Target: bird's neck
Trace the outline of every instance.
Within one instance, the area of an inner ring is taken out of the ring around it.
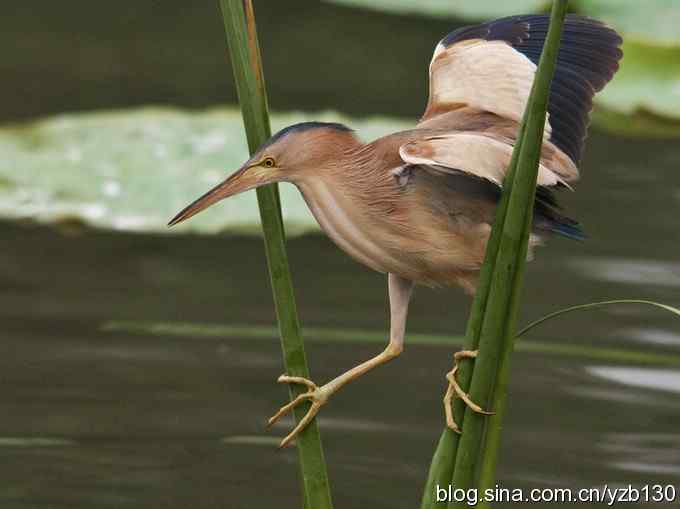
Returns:
[[[395,180],[388,169],[394,163],[380,153],[380,146],[375,144],[363,144],[357,140],[353,143],[347,143],[337,151],[334,158],[327,161],[313,172],[295,182],[316,220],[327,235],[342,249],[358,261],[380,272],[388,272],[396,261],[384,248],[385,243],[376,237],[376,232],[383,231],[377,224],[390,213],[390,209],[393,205],[389,199]]]
[[[362,198],[368,199],[368,191],[375,191],[375,186],[383,177],[380,167],[381,162],[378,151],[374,143],[364,144],[352,135],[334,141],[334,145],[323,150],[323,156],[310,165],[311,169],[293,180],[298,187],[312,209],[312,202],[319,203],[321,199],[319,193],[323,193],[328,202],[344,209],[361,207]]]

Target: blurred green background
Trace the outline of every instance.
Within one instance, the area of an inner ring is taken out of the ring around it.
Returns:
[[[3,339],[0,343],[0,504],[3,508],[290,507],[299,504],[294,451],[274,450],[290,421],[266,433],[263,422],[286,398],[286,391],[274,383],[282,368],[253,192],[228,201],[169,232],[164,225],[174,213],[232,171],[247,155],[217,2],[139,1],[105,2],[5,0],[0,23],[0,299]],[[528,268],[523,321],[567,305],[606,298],[648,298],[678,305],[680,166],[680,4],[673,1],[573,0],[573,10],[604,19],[623,33],[625,58],[615,81],[599,97],[577,191],[559,196],[570,214],[582,221],[590,239],[583,244],[555,238]],[[499,482],[508,487],[585,487],[654,483],[680,485],[680,402],[680,334],[677,321],[652,309],[623,308],[561,318],[518,344]],[[368,139],[413,125],[426,103],[428,61],[438,40],[459,26],[504,15],[545,10],[547,2],[356,0],[323,1],[254,1],[274,127],[305,119],[342,120]],[[469,302],[460,292],[419,290],[412,306],[405,355],[339,394],[323,411],[320,419],[336,507],[416,507],[443,421],[444,376],[464,328]],[[321,383],[380,350],[387,339],[386,278],[354,263],[321,235],[294,187],[282,186],[291,260],[313,377]]]

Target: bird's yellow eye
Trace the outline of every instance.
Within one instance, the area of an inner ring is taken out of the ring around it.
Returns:
[[[264,159],[261,164],[266,168],[272,168],[276,166],[275,161],[272,157],[268,157]]]

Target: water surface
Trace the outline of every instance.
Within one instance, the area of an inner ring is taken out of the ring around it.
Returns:
[[[0,222],[0,409],[0,506],[4,508],[213,508],[300,507],[294,450],[277,451],[275,445],[290,423],[263,430],[267,417],[286,399],[286,391],[274,382],[283,369],[277,341],[236,335],[158,334],[106,327],[112,323],[177,323],[270,327],[275,323],[261,240],[253,237],[140,235],[82,230],[76,225],[50,227]],[[680,418],[678,353],[680,330],[677,320],[651,308],[624,307],[566,316],[535,331],[529,339],[553,345],[649,352],[670,362],[616,361],[604,355],[568,355],[519,349],[513,360],[510,400],[498,480],[507,487],[582,487],[673,482],[680,492]],[[127,1],[100,5],[79,0],[68,4],[41,2],[39,17],[30,2],[9,1],[3,13],[0,114],[3,121],[55,112],[157,103],[201,107],[236,98],[224,60],[224,39],[216,5]],[[590,140],[577,193],[561,197],[570,213],[581,220],[590,237],[585,244],[556,239],[540,251],[528,270],[523,321],[571,304],[611,298],[646,298],[679,305],[678,213],[680,206],[680,147],[668,142],[629,141],[594,134]],[[280,110],[332,108],[359,116],[370,114],[417,117],[425,102],[425,72],[435,41],[456,26],[454,21],[406,18],[293,0],[260,4],[258,16],[271,105]],[[430,459],[443,425],[441,399],[456,342],[449,344],[409,344],[402,358],[341,391],[322,412],[320,420],[336,508],[417,508]],[[355,264],[321,236],[305,236],[288,243],[302,322],[323,331],[362,330],[387,333],[386,279]],[[457,291],[417,291],[409,319],[409,332],[456,336],[463,332],[469,301]],[[376,342],[348,343],[324,339],[307,343],[314,380],[323,382],[381,350]]]
[[[125,508],[296,507],[299,503],[294,450],[277,451],[275,445],[291,423],[287,421],[265,432],[265,420],[284,400],[287,392],[273,381],[283,371],[277,339],[241,337],[237,334],[157,333],[111,328],[111,323],[180,323],[234,326],[272,326],[274,319],[261,240],[253,237],[138,235],[5,223],[0,225],[1,245],[12,247],[0,252],[0,315],[3,325],[1,352],[0,495],[3,507]],[[658,354],[669,362],[617,361],[602,356],[520,351],[514,356],[508,416],[498,480],[507,487],[594,487],[658,482],[680,484],[680,416],[678,350],[679,322],[653,308],[624,307],[566,316],[531,334],[527,341]],[[556,239],[538,253],[528,272],[523,321],[570,304],[615,297],[642,297],[678,304],[677,211],[680,183],[675,167],[680,151],[661,143],[631,143],[595,135],[584,168],[584,182],[566,199],[569,209],[582,219],[591,238],[583,244]],[[337,507],[413,508],[418,504],[429,461],[443,424],[441,398],[456,336],[462,333],[469,302],[460,292],[419,289],[411,309],[409,331],[452,336],[451,344],[408,344],[403,357],[341,391],[322,412],[320,423]],[[387,332],[385,278],[352,262],[322,236],[302,236],[288,243],[303,324],[326,332],[307,346],[314,379],[325,381],[383,348],[373,341],[348,343],[327,338],[339,329]]]

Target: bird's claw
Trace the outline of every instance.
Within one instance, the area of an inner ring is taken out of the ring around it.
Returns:
[[[292,411],[297,406],[306,401],[311,402],[311,406],[305,415],[295,427],[281,442],[279,447],[284,449],[303,430],[316,415],[322,405],[326,403],[328,395],[322,386],[320,389],[314,382],[302,377],[289,376],[284,374],[279,377],[277,381],[280,383],[305,385],[308,391],[299,395],[289,403],[280,408],[268,421],[267,428],[273,424],[281,417]]]
[[[460,398],[470,409],[477,413],[485,415],[493,415],[494,412],[486,411],[472,401],[467,393],[463,391],[457,381],[456,376],[459,366],[459,360],[466,358],[476,359],[478,351],[462,350],[454,354],[454,367],[446,376],[449,385],[443,400],[445,410],[447,426],[455,432],[460,434],[461,430],[455,421],[453,416],[452,403],[456,397]]]

